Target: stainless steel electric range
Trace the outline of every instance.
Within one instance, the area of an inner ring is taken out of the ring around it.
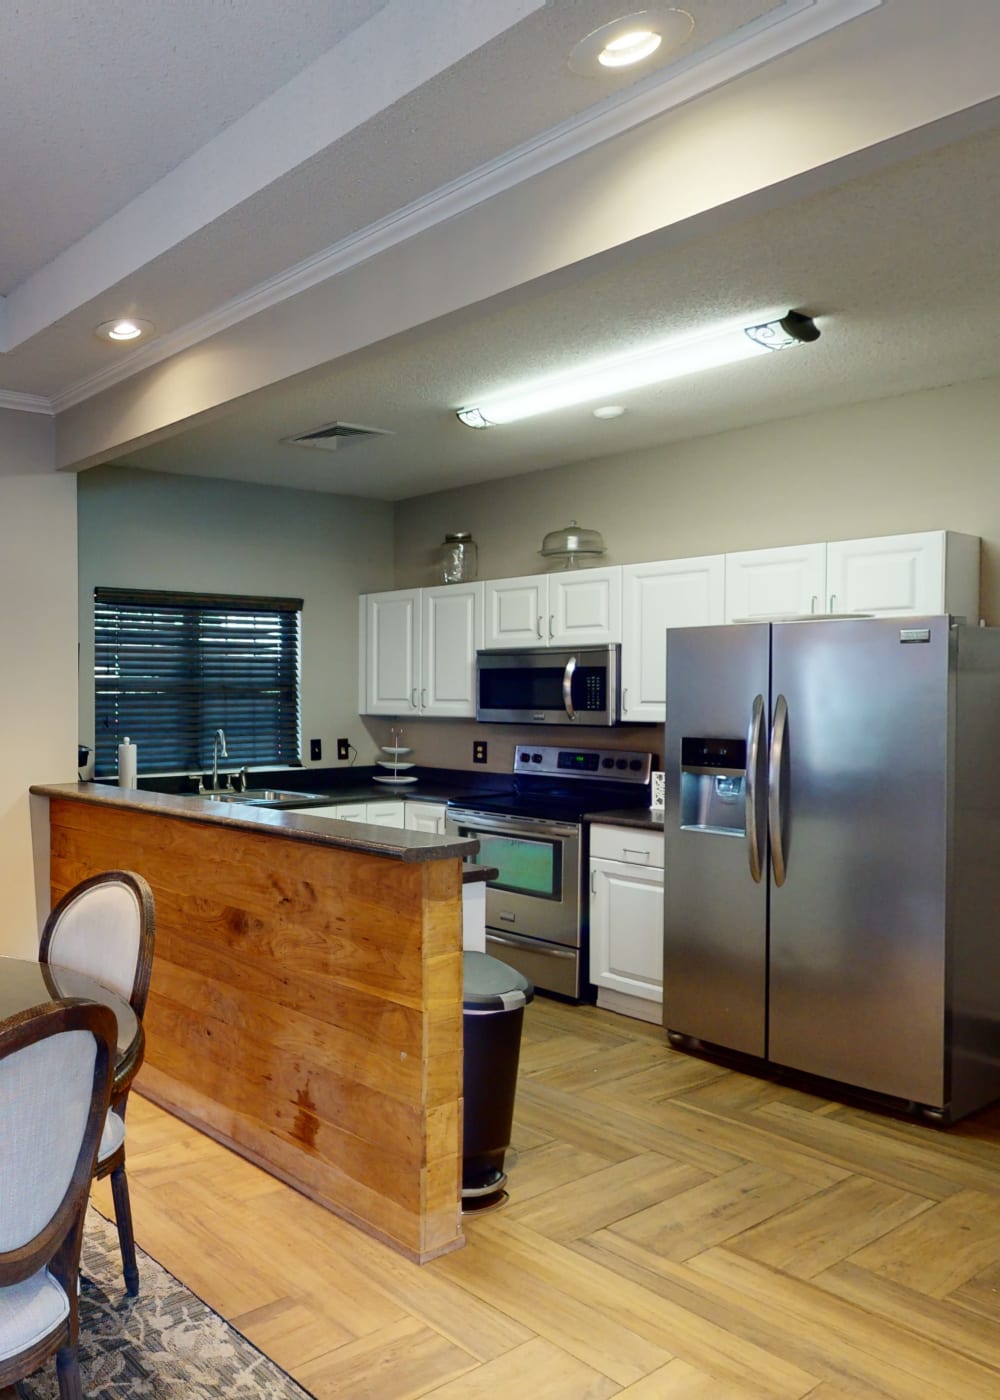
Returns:
[[[532,744],[516,746],[513,779],[507,790],[474,799],[476,804],[449,802],[446,813],[446,831],[479,840],[480,848],[474,862],[498,870],[486,889],[486,950],[521,971],[539,990],[579,1001],[588,993],[588,905],[586,883],[589,858],[585,814],[630,807],[648,806],[652,754],[642,752],[589,748],[565,748]]]

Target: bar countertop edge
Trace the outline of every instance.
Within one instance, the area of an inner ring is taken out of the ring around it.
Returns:
[[[217,804],[195,796],[172,795],[136,789],[113,788],[97,783],[79,782],[59,784],[32,784],[29,789],[31,795],[135,811],[172,820],[190,821],[214,827],[227,826],[251,832],[410,862],[423,862],[466,857],[477,852],[480,843],[471,839],[428,834],[325,817],[309,816],[307,809],[294,810],[254,807],[238,803]]]

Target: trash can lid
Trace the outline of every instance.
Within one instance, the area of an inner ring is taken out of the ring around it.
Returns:
[[[463,955],[463,1007],[474,1010],[514,1010],[532,1000],[534,995],[534,985],[515,969],[500,960],[480,952],[466,951]]]

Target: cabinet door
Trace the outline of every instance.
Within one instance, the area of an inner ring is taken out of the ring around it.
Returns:
[[[549,646],[571,646],[613,643],[621,640],[621,567],[572,569],[549,576],[549,612],[546,641]]]
[[[978,615],[978,541],[974,537],[956,536],[937,531],[858,540],[832,542],[827,545],[827,582],[828,604],[830,612],[862,612],[882,616],[955,612],[974,622]]]
[[[539,646],[544,644],[544,629],[548,614],[548,577],[543,574],[498,580],[489,580],[484,583],[484,648],[491,649],[518,646]]]
[[[421,671],[420,704],[421,714],[474,718],[476,710],[475,668],[476,650],[482,644],[483,622],[483,585],[478,583],[439,586],[421,590]]]
[[[815,544],[731,553],[725,556],[725,622],[768,619],[826,613],[826,544]]]
[[[420,639],[419,590],[402,590],[367,595],[365,609],[366,713],[397,715],[416,712],[418,705],[419,643]]]
[[[366,812],[365,819],[369,824],[400,829],[404,829],[404,803],[400,801],[394,802],[371,802],[366,804]]]
[[[300,814],[312,817],[316,816],[342,820],[362,822],[366,820],[366,805],[363,801],[355,803],[340,803],[300,809]]]
[[[404,805],[404,822],[406,830],[445,835],[445,804],[408,801]]]
[[[725,556],[718,555],[624,566],[622,570],[622,715],[624,720],[663,723],[665,718],[665,657],[667,628],[723,623],[725,615]]]
[[[624,994],[662,1002],[663,928],[663,870],[593,858],[590,867],[590,979],[595,984]]]

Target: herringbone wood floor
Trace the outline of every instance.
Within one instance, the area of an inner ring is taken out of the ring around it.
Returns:
[[[992,1109],[945,1132],[877,1115],[738,1074],[670,1050],[660,1029],[591,1008],[568,1007],[539,999],[526,1014],[508,1206],[467,1223],[467,1247],[420,1269],[134,1095],[129,1112],[129,1173],[138,1242],[321,1398],[458,1400],[515,1395],[538,1400],[760,1400],[879,1400],[998,1400],[1000,1377],[1000,1109]],[[102,1182],[97,1203],[109,1213],[111,1196]]]

